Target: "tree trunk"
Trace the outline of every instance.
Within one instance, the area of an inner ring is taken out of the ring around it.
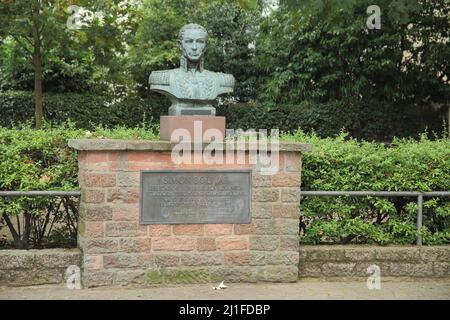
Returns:
[[[24,230],[22,238],[23,243],[22,245],[22,249],[28,249],[29,245],[30,234],[31,230],[31,216],[28,212],[24,212],[25,223],[24,226]]]
[[[448,137],[446,137],[450,139],[450,107],[448,107],[447,112],[447,131],[448,129],[447,133]]]
[[[28,249],[29,245],[29,240],[31,229],[31,217],[29,213],[28,212],[24,212],[24,216],[25,222],[24,227],[24,231],[22,235],[14,228],[14,226],[11,221],[9,216],[5,213],[3,217],[10,231],[14,241],[15,247],[17,249]]]
[[[33,17],[33,23],[32,28],[34,49],[33,53],[34,75],[34,89],[35,111],[35,119],[36,129],[42,128],[44,115],[43,112],[43,105],[42,82],[42,71],[41,42],[38,21],[37,17]],[[39,14],[39,10],[35,15]]]
[[[8,215],[5,213],[3,216],[4,219],[10,231],[14,241],[16,249],[20,249],[19,248],[21,245],[21,238],[20,236],[14,227]]]

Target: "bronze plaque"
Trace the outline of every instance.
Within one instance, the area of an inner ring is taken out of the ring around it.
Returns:
[[[250,223],[251,193],[251,169],[245,170],[159,170],[141,171],[140,210],[140,224],[187,224],[210,223]]]

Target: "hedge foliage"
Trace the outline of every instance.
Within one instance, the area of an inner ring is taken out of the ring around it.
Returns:
[[[67,139],[72,137],[81,136],[82,130],[75,131],[62,127],[49,130],[34,130],[29,127],[23,127],[19,130],[11,130],[0,127],[0,190],[70,190],[77,189],[77,161],[74,151],[67,148]],[[0,215],[8,226],[15,243],[15,248],[26,249],[30,247],[42,247],[54,237],[59,238],[58,243],[62,245],[76,244],[76,226],[77,212],[76,205],[77,199],[65,199],[50,197],[22,197],[16,198],[0,197]],[[53,229],[52,225],[62,225],[62,227]]]
[[[366,140],[386,142],[390,141],[395,137],[402,137],[417,136],[424,131],[440,133],[444,132],[444,114],[439,111],[431,111],[424,113],[419,108],[399,106],[398,112],[392,113],[388,106],[381,105],[356,105],[342,101],[316,104],[307,102],[297,105],[287,105],[269,106],[246,104],[239,104],[224,106],[218,109],[218,114],[226,116],[227,122],[227,127],[237,129],[266,129],[277,128],[281,131],[292,133],[296,132],[299,127],[305,132],[314,132],[321,137],[337,136],[343,129],[353,137]],[[434,137],[431,133],[430,138]]]
[[[0,190],[5,191],[52,190],[78,190],[78,171],[76,151],[68,147],[67,140],[73,138],[101,138],[106,137],[118,139],[131,139],[135,138],[158,139],[150,127],[139,127],[134,129],[118,128],[111,130],[101,127],[96,128],[94,132],[77,129],[73,124],[69,123],[52,128],[48,127],[43,130],[35,130],[28,125],[24,125],[17,129],[0,128]],[[77,220],[78,211],[77,207],[78,199],[74,198],[46,197],[20,197],[16,198],[0,197],[0,224],[6,225],[8,220],[14,221],[14,227],[8,226],[13,237],[16,248],[36,248],[54,246],[76,246]]]
[[[450,141],[438,138],[432,141],[423,134],[418,141],[411,139],[395,139],[391,145],[355,141],[343,133],[336,138],[321,138],[314,134],[306,134],[298,130],[295,134],[283,134],[280,139],[313,144],[313,151],[303,153],[302,190],[345,190],[440,191],[450,190]],[[156,128],[140,127],[134,129],[124,128],[110,129],[99,127],[91,132],[75,128],[73,124],[35,130],[27,126],[11,129],[0,127],[0,190],[73,190],[78,188],[76,152],[67,147],[67,138],[81,138],[157,139]],[[302,200],[301,235],[304,243],[357,243],[402,244],[414,243],[416,235],[416,219],[417,207],[415,198],[337,197],[328,198],[318,197],[307,197]],[[425,244],[443,244],[450,242],[450,202],[444,198],[425,198],[423,238]],[[58,198],[25,198],[0,198],[0,214],[6,214],[10,217],[26,212],[34,219],[43,219],[51,208],[55,214]],[[60,237],[73,235],[74,229],[55,234]],[[74,212],[63,210],[64,215],[75,221]]]
[[[446,139],[429,140],[424,133],[418,141],[411,139],[396,139],[389,145],[364,142],[358,142],[343,133],[337,137],[324,139],[314,135],[306,135],[299,131],[293,135],[285,135],[283,139],[307,142],[313,145],[313,152],[303,153],[302,190],[377,191],[450,191],[450,141]],[[390,244],[411,244],[415,242],[416,234],[417,198],[394,197],[390,198],[368,197],[306,197],[302,202],[301,232],[303,243],[367,243]],[[428,244],[450,243],[450,203],[447,198],[435,198],[424,198],[424,212],[423,243]]]
[[[136,97],[128,97],[117,99],[92,94],[82,93],[84,94],[73,93],[53,94],[44,94],[44,107],[46,120],[54,124],[63,124],[69,119],[74,123],[77,128],[91,130],[102,124],[107,127],[123,126],[130,127],[135,127],[145,122],[154,123],[159,122],[159,116],[168,110],[169,102],[156,96],[151,99],[144,99]],[[11,127],[15,125],[24,123],[34,119],[34,105],[32,92],[22,91],[9,91],[5,92],[0,92],[0,109],[2,117],[0,119],[0,125],[6,127]]]
[[[411,107],[399,107],[400,111],[392,113],[386,105],[368,105],[360,106],[342,101],[322,104],[303,103],[296,105],[267,106],[248,103],[226,104],[218,106],[216,114],[226,116],[228,128],[239,129],[268,129],[277,128],[282,131],[294,133],[299,127],[305,132],[315,131],[321,137],[337,135],[343,128],[354,137],[360,139],[380,141],[391,141],[392,137],[417,136],[426,129],[430,132],[442,132],[444,115],[441,110],[424,113],[422,109]],[[121,126],[132,128],[143,124],[150,125],[159,125],[159,117],[166,114],[171,102],[160,95],[153,94],[146,98],[128,97],[114,100],[105,96],[72,93],[58,94],[44,94],[44,107],[47,120],[55,124],[63,123],[69,119],[79,128],[90,130],[100,125],[110,128]],[[8,127],[34,119],[34,107],[32,92],[16,91],[0,92],[0,125]]]

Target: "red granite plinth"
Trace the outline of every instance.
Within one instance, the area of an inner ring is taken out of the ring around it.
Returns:
[[[205,142],[208,142],[212,140],[219,141],[223,141],[225,136],[225,117],[195,115],[191,116],[160,116],[160,136],[161,140],[167,140],[177,142],[182,141],[197,141],[201,140]]]

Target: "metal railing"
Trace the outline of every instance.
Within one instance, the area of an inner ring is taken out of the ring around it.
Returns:
[[[301,197],[308,196],[364,196],[387,197],[417,197],[418,210],[417,215],[417,232],[416,245],[422,245],[422,235],[421,231],[423,223],[423,197],[446,197],[450,196],[450,191],[422,192],[398,191],[301,191]],[[79,197],[82,193],[79,191],[0,191],[0,197],[15,197],[28,196],[32,197],[39,196],[72,196]]]
[[[416,244],[420,246],[422,243],[422,231],[421,233],[423,222],[423,197],[446,197],[450,196],[450,192],[446,191],[428,192],[420,192],[398,191],[301,191],[301,196],[364,196],[387,197],[417,197],[418,210],[417,215],[417,231]]]

